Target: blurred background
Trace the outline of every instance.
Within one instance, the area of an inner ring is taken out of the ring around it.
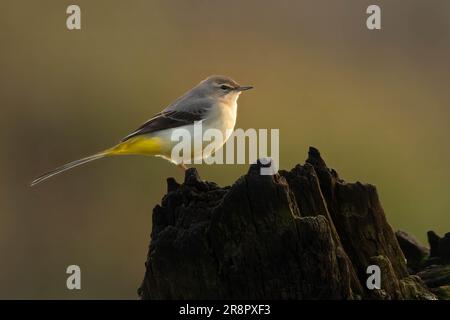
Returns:
[[[63,298],[120,298],[135,299],[142,278],[151,229],[151,212],[166,191],[166,177],[182,178],[181,171],[164,160],[141,157],[123,157],[101,160],[61,175],[35,188],[27,186],[33,177],[64,163],[109,147],[209,74],[226,74],[243,84],[255,85],[255,89],[241,96],[237,124],[239,128],[280,128],[280,167],[287,169],[305,161],[308,145],[318,147],[328,165],[336,169],[345,180],[376,184],[390,224],[396,229],[406,230],[425,242],[427,230],[432,229],[441,234],[450,230],[449,160],[450,112],[450,2],[446,0],[420,1],[311,0],[187,1],[109,0],[45,1],[1,0],[0,5],[0,143],[0,298]],[[198,167],[202,178],[227,186],[248,170],[246,165],[202,166]],[[382,31],[370,31],[365,27],[366,9],[369,4],[379,4],[382,9]],[[82,30],[73,32],[66,29],[66,7],[73,3],[81,7]],[[66,290],[66,266],[78,264],[82,271],[82,290]]]

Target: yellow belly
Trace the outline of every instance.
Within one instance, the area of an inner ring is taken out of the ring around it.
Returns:
[[[107,154],[110,155],[156,155],[161,152],[163,143],[159,137],[138,136],[119,144],[108,150]]]

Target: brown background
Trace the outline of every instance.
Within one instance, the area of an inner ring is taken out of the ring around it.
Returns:
[[[68,31],[65,25],[67,1],[31,1],[1,0],[0,5],[0,143],[0,298],[134,298],[142,277],[151,227],[151,211],[165,192],[165,180],[169,175],[181,179],[181,170],[160,159],[129,157],[102,160],[64,174],[32,189],[27,186],[32,177],[56,166],[110,146],[209,74],[225,74],[256,88],[241,97],[237,126],[241,128],[280,128],[280,166],[287,169],[304,160],[309,144],[318,147],[328,163],[346,179],[372,183],[377,186],[389,220],[394,226],[413,233],[423,240],[428,229],[444,232],[450,230],[449,163],[450,1],[333,1],[260,1],[99,1],[75,1],[82,9],[82,31]],[[247,166],[199,166],[202,177],[226,186],[247,170]],[[365,7],[374,3],[382,5],[382,31],[368,31],[365,26]],[[67,291],[65,268],[70,264],[79,264],[82,270],[82,291]]]

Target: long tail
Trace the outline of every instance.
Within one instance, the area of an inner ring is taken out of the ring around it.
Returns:
[[[87,157],[68,163],[40,176],[31,182],[30,186],[36,185],[47,179],[65,171],[84,164],[94,160],[102,158],[106,156],[125,155],[135,154],[138,155],[153,155],[158,154],[161,150],[161,140],[157,137],[143,137],[139,136],[123,142],[111,148]]]
[[[102,158],[108,155],[108,151],[104,151],[78,160],[73,161],[57,168],[42,175],[38,177],[31,182],[30,186],[34,186],[42,182],[47,179],[65,171],[84,164],[94,160]]]

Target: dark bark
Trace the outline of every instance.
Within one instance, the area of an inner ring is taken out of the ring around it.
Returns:
[[[433,260],[438,263],[446,263],[446,264],[450,263],[450,232],[445,234],[442,238],[437,235],[434,231],[429,231],[427,234],[430,247],[430,260]]]
[[[400,230],[395,233],[400,246],[407,260],[407,265],[410,272],[416,272],[420,270],[424,265],[425,261],[429,254],[429,249],[420,244],[414,237],[410,235],[403,231]]]
[[[435,295],[440,299],[450,300],[450,233],[446,233],[441,239],[434,231],[429,231],[427,234],[430,247],[429,255],[419,268],[417,274],[426,284]]]
[[[184,184],[179,184],[172,178],[168,178],[168,191],[161,203],[154,208],[152,238],[147,259],[145,276],[138,294],[144,299],[430,299],[435,297],[419,277],[408,273],[406,261],[393,230],[388,223],[374,186],[360,183],[347,183],[338,177],[336,171],[328,168],[317,149],[311,147],[305,165],[298,165],[290,171],[282,171],[272,176],[259,175],[260,163],[251,165],[247,174],[239,178],[232,186],[222,188],[211,182],[202,181],[193,167],[186,172]],[[369,290],[366,285],[368,276],[366,272],[368,265],[378,265],[381,270],[382,280],[381,289]]]

